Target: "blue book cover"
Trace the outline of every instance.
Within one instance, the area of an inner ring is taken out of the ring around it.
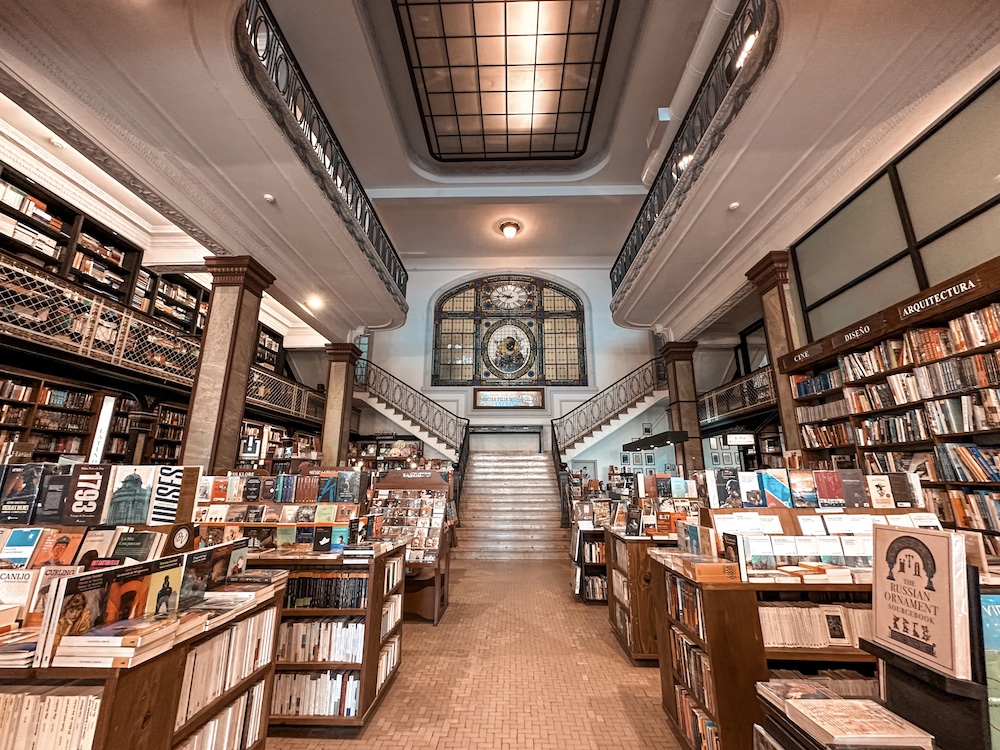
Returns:
[[[1000,746],[1000,595],[991,595],[983,594],[981,598],[982,626],[988,696],[988,711],[992,744],[994,748]]]
[[[759,473],[762,493],[767,507],[792,507],[792,500],[787,470],[783,469],[769,469]]]
[[[2,559],[6,560],[16,567],[25,567],[31,559],[43,530],[39,528],[22,528],[12,530],[8,537],[0,555]]]

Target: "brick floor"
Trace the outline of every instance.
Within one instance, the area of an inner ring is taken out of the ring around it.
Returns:
[[[585,606],[571,595],[570,561],[464,561],[452,563],[451,603],[439,626],[405,622],[402,669],[371,722],[352,739],[310,739],[270,738],[266,750],[424,750],[476,750],[480,749],[519,750],[678,748],[662,713],[658,669],[632,667],[611,632],[606,606]]]

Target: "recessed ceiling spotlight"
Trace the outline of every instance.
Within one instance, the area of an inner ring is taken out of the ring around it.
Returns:
[[[521,228],[521,226],[517,221],[508,220],[500,223],[499,228],[504,237],[508,239],[513,239],[517,234]]]
[[[737,210],[741,207],[739,202],[733,202],[728,205],[728,210],[732,212]]]
[[[59,149],[63,149],[67,147],[67,145],[65,141],[58,137],[52,137],[50,140],[51,145]]]
[[[307,308],[314,311],[321,309],[323,306],[323,302],[322,298],[317,295],[312,295],[307,298],[305,303]]]
[[[266,193],[262,196],[267,203],[271,204],[275,203],[276,199],[275,198],[272,194]]]

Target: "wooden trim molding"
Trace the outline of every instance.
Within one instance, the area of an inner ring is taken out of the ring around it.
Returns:
[[[788,283],[789,253],[786,249],[781,251],[772,251],[768,253],[746,273],[746,277],[753,285],[760,296],[781,284]]]

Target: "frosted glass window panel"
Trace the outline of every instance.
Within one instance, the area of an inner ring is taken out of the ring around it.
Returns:
[[[878,180],[841,209],[823,225],[795,247],[806,306],[810,305],[907,248],[907,244],[887,174]]]
[[[921,253],[929,284],[934,285],[1000,255],[1000,206],[995,206],[923,247]]]
[[[811,311],[809,315],[814,341],[833,333],[917,293],[919,288],[910,258],[904,258]]]
[[[898,172],[917,240],[921,239],[951,222],[1000,193],[1000,85],[993,85],[899,163]]]
[[[472,288],[452,297],[441,306],[442,312],[471,312],[475,307],[475,292]]]
[[[577,307],[576,303],[568,297],[549,287],[545,287],[543,294],[543,305],[545,310],[549,312],[572,311],[576,311]]]

